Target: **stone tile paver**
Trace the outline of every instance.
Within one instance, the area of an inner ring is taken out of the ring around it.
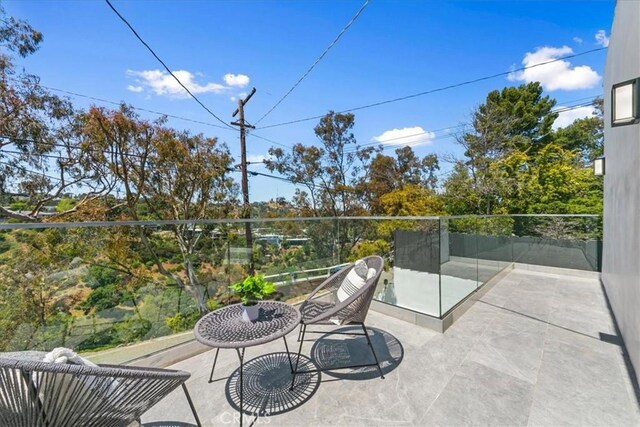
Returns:
[[[587,425],[623,426],[640,424],[638,405],[623,357],[623,352],[598,279],[515,269],[474,305],[443,334],[374,312],[369,313],[368,324],[378,332],[373,344],[384,360],[386,380],[365,369],[324,373],[310,381],[287,411],[255,420],[254,425],[295,426],[315,426],[530,425],[534,426]],[[214,377],[223,379],[207,383],[213,350],[171,366],[193,373],[188,385],[204,426],[237,425],[238,414],[230,403],[228,376],[237,370],[238,362],[235,352],[222,349]],[[317,335],[322,343],[305,342],[302,353],[319,358],[336,357],[367,362],[370,355],[363,337],[351,338]],[[171,422],[193,423],[184,395],[176,391],[143,416],[144,423]],[[284,351],[282,340],[247,350],[247,360]],[[297,333],[289,335],[290,348],[294,346]],[[285,400],[292,397],[283,392],[278,396]],[[246,415],[247,426],[254,418]]]

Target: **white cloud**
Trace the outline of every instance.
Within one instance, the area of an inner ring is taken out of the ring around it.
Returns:
[[[601,76],[590,67],[586,65],[578,66],[573,66],[569,61],[563,60],[558,61],[528,69],[511,73],[507,76],[510,81],[540,82],[545,90],[551,91],[560,90],[576,90],[592,88],[596,86],[601,80]],[[564,56],[572,54],[573,50],[569,46],[564,46],[559,48],[551,47],[539,47],[533,52],[527,52],[522,62],[525,67],[529,67],[557,59]]]
[[[187,93],[173,77],[168,72],[160,70],[145,70],[141,71],[127,70],[126,74],[131,77],[135,78],[137,85],[129,85],[127,89],[134,92],[142,92],[145,87],[157,95],[181,98],[188,97]],[[201,73],[194,73],[184,70],[177,70],[172,73],[194,94],[210,93],[219,94],[227,93],[235,88],[245,86],[249,81],[249,76],[238,74],[226,74],[224,77],[225,84],[213,82],[198,82],[196,77],[202,77]]]
[[[595,35],[596,44],[604,47],[608,47],[609,43],[609,37],[607,37],[606,32],[605,30],[599,30]]]
[[[373,141],[378,142],[384,145],[411,146],[426,145],[430,145],[435,137],[435,133],[426,131],[420,126],[413,127],[409,127],[398,129],[387,130],[380,135],[372,138]]]
[[[595,111],[595,106],[585,106],[569,110],[559,112],[558,117],[554,122],[553,127],[554,131],[556,129],[565,127],[571,125],[575,120],[588,117],[592,117]],[[560,106],[556,109],[560,110],[567,107]]]
[[[583,39],[579,37],[575,36],[577,37],[573,37],[573,40],[576,44],[581,45],[583,43]]]
[[[249,84],[250,79],[247,75],[241,74],[233,74],[229,73],[224,75],[224,79],[225,83],[229,86],[243,88]]]

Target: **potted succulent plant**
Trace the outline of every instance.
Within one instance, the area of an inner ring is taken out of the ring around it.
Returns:
[[[260,275],[247,276],[243,281],[231,285],[230,290],[236,295],[240,297],[243,309],[242,316],[244,321],[255,321],[259,316],[259,307],[257,306],[257,302],[272,294],[276,291],[275,285],[271,282],[264,280],[264,277]]]

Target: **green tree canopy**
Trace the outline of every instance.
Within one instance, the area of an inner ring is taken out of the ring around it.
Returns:
[[[601,180],[594,176],[589,168],[590,162],[602,152],[602,126],[601,101],[595,100],[597,115],[577,120],[565,127],[553,130],[552,126],[558,115],[551,110],[556,101],[547,96],[542,96],[542,88],[538,82],[490,92],[485,102],[476,109],[469,130],[458,137],[458,141],[464,148],[464,158],[458,160],[451,175],[444,184],[444,197],[448,212],[452,214],[585,213],[600,213],[602,194]]]
[[[320,146],[313,145],[295,144],[289,154],[280,148],[271,148],[268,153],[273,157],[265,162],[267,168],[272,171],[276,171],[294,182],[306,186],[306,191],[297,191],[294,201],[295,205],[302,210],[317,216],[327,215],[331,216],[356,215],[364,213],[356,194],[355,187],[362,172],[368,169],[372,154],[379,150],[374,147],[360,148],[352,131],[355,123],[355,116],[350,113],[343,114],[331,111],[321,119],[313,131],[320,142]]]

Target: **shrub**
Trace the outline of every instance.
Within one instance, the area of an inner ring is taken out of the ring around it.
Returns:
[[[119,273],[115,270],[108,268],[97,266],[92,266],[88,268],[87,276],[86,274],[85,279],[88,287],[95,288],[119,283],[121,279]]]
[[[165,320],[166,325],[175,333],[187,330],[193,328],[200,317],[198,312],[194,310],[186,314],[182,313],[176,313],[174,316],[166,317]]]
[[[223,305],[218,300],[214,298],[211,298],[207,300],[207,307],[209,311],[214,311],[222,307]]]
[[[14,202],[9,205],[9,208],[14,211],[21,211],[28,210],[29,206],[24,202]]]
[[[110,285],[101,286],[93,289],[85,301],[80,304],[86,315],[92,308],[99,312],[100,311],[115,307],[126,301],[131,299],[132,295],[126,290],[119,288],[117,284],[108,284]]]
[[[3,253],[10,250],[12,246],[10,242],[7,241],[5,235],[0,234],[0,253]]]
[[[76,351],[95,350],[113,347],[119,345],[132,343],[142,340],[148,333],[152,326],[150,321],[136,317],[131,317],[121,322],[115,323],[110,327],[98,332],[92,334],[86,339],[76,346]]]
[[[65,212],[73,208],[76,204],[76,200],[69,198],[64,198],[59,201],[59,202],[56,207],[56,212]]]

